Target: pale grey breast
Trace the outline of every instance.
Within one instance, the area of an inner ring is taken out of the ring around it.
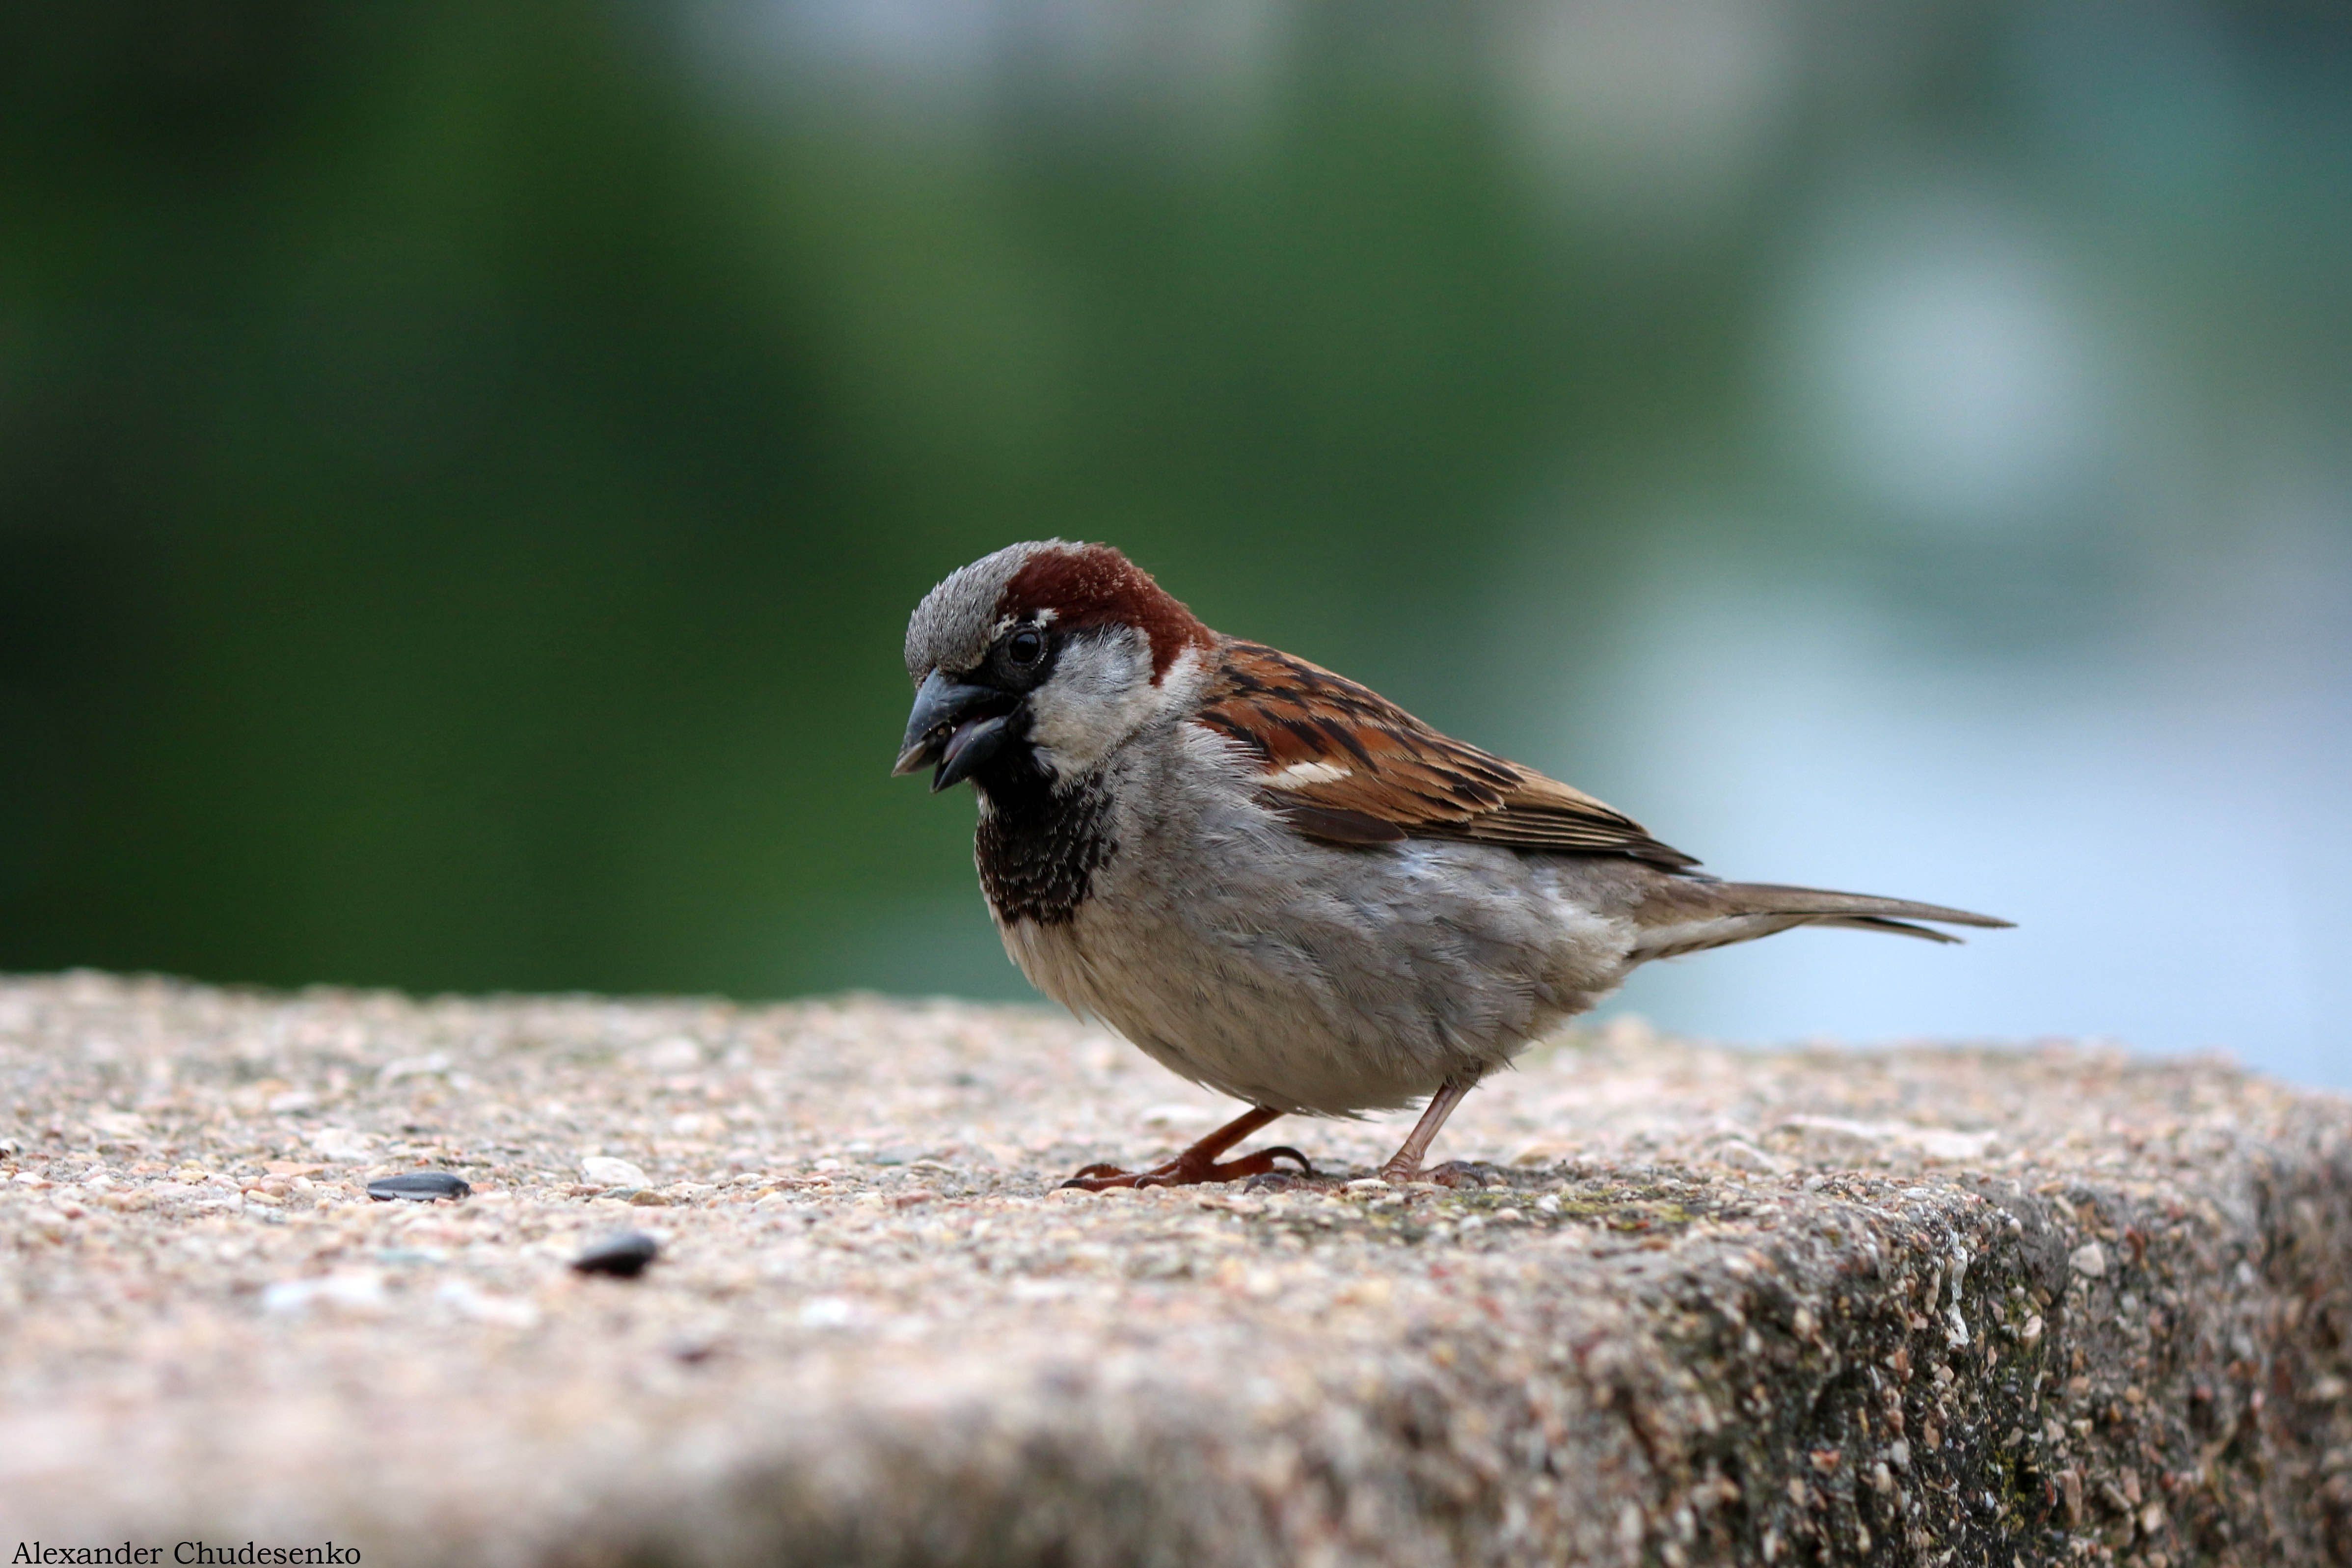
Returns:
[[[1077,1010],[1094,1015],[1176,1072],[1252,1103],[1334,1115],[1404,1106],[1432,1092],[1448,1076],[1498,1067],[1560,1018],[1590,1005],[1622,978],[1633,937],[1631,923],[1580,901],[1571,866],[1495,847],[1430,839],[1346,849],[1303,839],[1256,800],[1253,773],[1221,738],[1184,722],[1139,735],[1110,764],[1108,839],[1117,847],[1089,870],[1093,893],[1066,921],[1012,919],[997,905],[1008,949],[1039,988]]]

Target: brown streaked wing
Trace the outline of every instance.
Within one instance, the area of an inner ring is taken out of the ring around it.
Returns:
[[[1696,859],[1654,839],[1639,824],[1572,787],[1441,734],[1372,691],[1321,668],[1261,644],[1228,641],[1197,721],[1244,747],[1265,763],[1267,794],[1298,831],[1335,843],[1387,843],[1409,836],[1465,839],[1531,850],[1619,854],[1673,868],[1695,865]]]

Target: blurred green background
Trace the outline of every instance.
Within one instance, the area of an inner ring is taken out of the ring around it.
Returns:
[[[1591,787],[1723,872],[1956,901],[2025,922],[1957,952],[1811,932],[1639,976],[1622,1005],[1726,1037],[2105,1035],[2158,1048],[2219,1044],[2299,1079],[2352,1083],[2352,26],[2336,6],[1678,1],[1479,6],[983,0],[344,7],[266,0],[10,6],[0,18],[0,969],[97,965],[242,982],[786,994],[848,987],[1016,996],[972,884],[969,803],[885,777],[908,695],[897,648],[907,611],[941,574],[1010,540],[1055,534],[1118,542],[1216,626],[1276,642],[1366,679],[1440,725]]]

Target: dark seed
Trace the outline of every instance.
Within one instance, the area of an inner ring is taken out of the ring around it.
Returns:
[[[446,1172],[425,1171],[404,1173],[370,1182],[367,1188],[368,1195],[375,1201],[409,1200],[462,1199],[470,1195],[471,1186],[463,1179]]]
[[[578,1272],[635,1279],[656,1256],[660,1247],[654,1237],[637,1231],[620,1231],[594,1242],[572,1260],[571,1267]]]

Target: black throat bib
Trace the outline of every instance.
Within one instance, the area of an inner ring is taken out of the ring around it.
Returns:
[[[1025,918],[1044,926],[1069,923],[1088,894],[1095,873],[1109,861],[1117,847],[1111,837],[1108,793],[1093,775],[1057,789],[1023,750],[1018,759],[974,782],[986,805],[976,832],[976,859],[983,890],[1000,920],[1008,924]]]

